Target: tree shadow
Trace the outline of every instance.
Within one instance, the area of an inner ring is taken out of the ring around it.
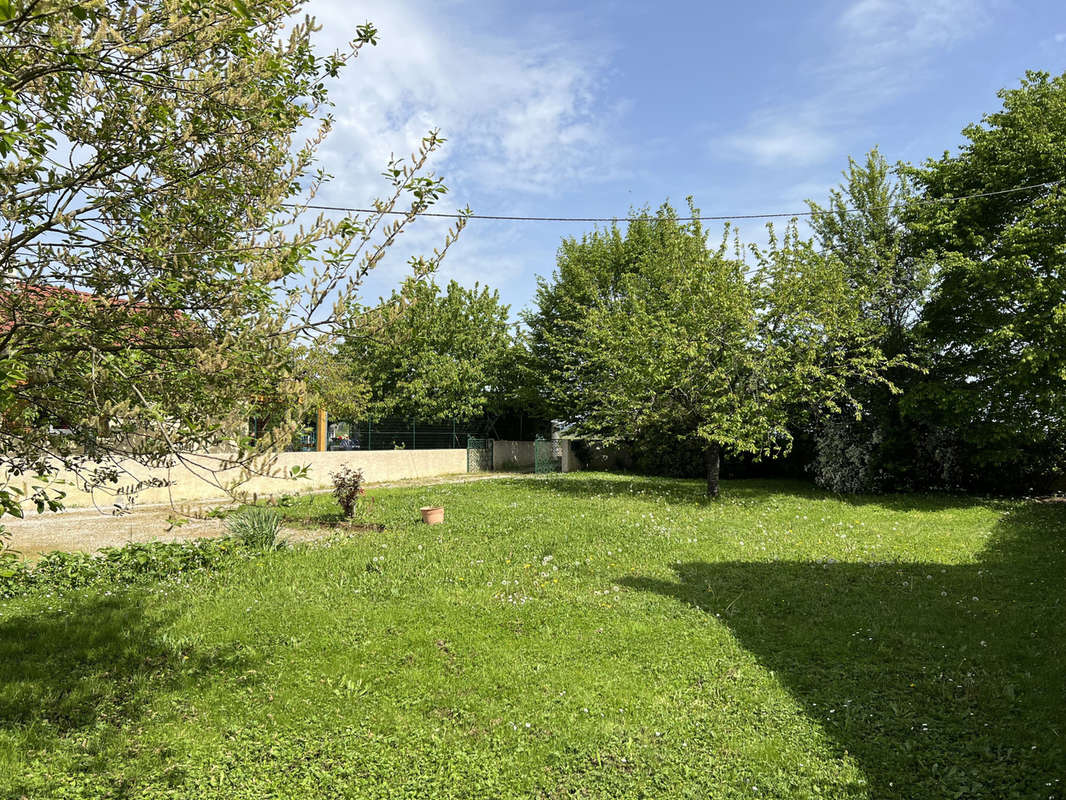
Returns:
[[[598,497],[614,495],[625,497],[667,497],[673,502],[700,505],[737,500],[769,499],[772,495],[791,494],[801,497],[822,497],[827,495],[810,484],[801,481],[754,479],[723,480],[721,484],[722,496],[717,500],[709,500],[706,495],[706,483],[702,480],[669,478],[612,472],[608,473],[576,473],[548,476],[542,480],[527,480],[514,484],[524,489],[581,497]]]
[[[1066,504],[1032,504],[1003,516],[987,549],[975,564],[767,562],[688,563],[675,566],[678,582],[624,577],[618,583],[669,596],[721,618],[745,648],[778,677],[807,713],[835,739],[841,749],[856,758],[867,777],[872,797],[930,798],[951,797],[1062,797],[1066,784]]]
[[[891,511],[933,511],[965,509],[980,506],[999,511],[1005,511],[1018,504],[1019,500],[1006,497],[993,497],[942,492],[854,495],[833,494],[825,491],[822,497],[830,497],[855,507],[876,507]]]
[[[140,594],[120,591],[112,596],[68,597],[57,601],[58,610],[11,616],[0,623],[0,730],[20,740],[28,756],[77,743],[81,769],[105,775],[115,754],[112,746],[125,747],[154,700],[162,695],[200,686],[206,681],[242,668],[245,657],[225,650],[203,653],[166,635],[167,619],[146,616]],[[19,775],[4,775],[3,783],[19,797]]]
[[[552,476],[545,480],[523,481],[520,487],[534,491],[544,491],[576,497],[592,497],[610,495],[629,497],[651,495],[668,497],[672,502],[696,505],[743,503],[766,501],[782,497],[812,500],[834,500],[856,507],[873,506],[892,511],[931,511],[952,510],[982,506],[1005,510],[1018,501],[992,499],[963,495],[943,493],[916,494],[850,495],[835,494],[818,488],[811,482],[793,479],[769,479],[759,478],[722,480],[721,497],[710,501],[706,496],[704,481],[692,479],[665,478],[615,473],[572,473],[565,476]]]

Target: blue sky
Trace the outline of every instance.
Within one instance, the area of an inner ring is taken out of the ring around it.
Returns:
[[[371,19],[381,32],[381,44],[366,50],[332,87],[337,125],[321,154],[335,180],[319,197],[321,203],[364,206],[385,190],[379,174],[390,153],[406,154],[430,127],[439,127],[449,140],[433,165],[452,189],[439,210],[469,205],[476,213],[548,216],[612,216],[669,199],[679,206],[690,193],[706,215],[804,210],[804,198],[823,199],[852,155],[859,157],[876,145],[889,160],[921,161],[959,146],[963,126],[998,108],[997,89],[1016,85],[1026,69],[1066,72],[1066,6],[1059,0],[847,0],[799,2],[518,3],[312,0],[309,9],[324,27],[317,38],[325,49],[349,39],[356,24]],[[560,238],[590,230],[589,224],[471,222],[441,269],[440,279],[493,285],[515,313],[532,300],[536,275],[551,274]],[[431,249],[442,238],[442,224],[421,220],[365,287],[368,299],[389,292],[404,273],[407,254]],[[748,240],[762,240],[761,224],[745,223],[741,231]]]

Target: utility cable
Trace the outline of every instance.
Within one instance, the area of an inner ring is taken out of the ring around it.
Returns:
[[[613,223],[635,221],[654,220],[659,217],[648,215],[617,217],[568,217],[467,214],[460,212],[428,212],[418,212],[416,216],[436,218],[531,222],[552,222]],[[933,204],[957,202],[1022,192],[1042,188],[1049,188],[1066,183],[1066,179],[1061,179],[1006,189],[953,197],[933,198],[915,198],[907,202],[916,204]],[[752,219],[792,218],[832,212],[808,211],[707,215],[675,217],[679,221],[724,221]],[[287,208],[354,213],[381,213],[393,215],[408,215],[409,211],[394,210],[381,212],[376,209],[314,204],[283,204]],[[844,207],[850,213],[905,207],[908,203],[899,203],[886,206],[871,206],[866,208]]]
[[[458,212],[439,212],[423,211],[414,213],[415,217],[523,222],[556,222],[613,223],[657,220],[658,216],[646,215],[623,217],[563,217],[469,214]],[[905,203],[899,203],[886,206],[870,206],[866,208],[844,207],[845,213],[859,213],[876,209],[904,208],[908,203],[921,205],[951,203],[1018,193],[1038,189],[1052,188],[1066,183],[1066,179],[1051,181],[998,190],[959,196],[936,198],[914,198]],[[717,221],[809,217],[819,213],[833,213],[829,211],[777,212],[750,214],[682,216],[674,218],[678,221]],[[350,213],[411,216],[411,210],[386,210],[326,205],[285,203],[282,207],[306,210],[331,211]],[[254,250],[282,249],[291,245],[287,243],[276,244],[250,245],[237,248],[178,251],[159,254],[166,257],[184,255],[211,255],[236,254]],[[34,242],[27,246],[84,249],[93,249],[101,246],[96,244],[61,242]]]

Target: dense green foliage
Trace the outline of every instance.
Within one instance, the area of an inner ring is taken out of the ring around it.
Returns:
[[[132,583],[177,578],[186,578],[193,573],[216,569],[237,557],[246,558],[263,549],[236,538],[174,542],[133,543],[119,547],[107,547],[94,554],[57,552],[47,553],[34,563],[12,559],[0,574],[0,598],[10,598],[33,592],[63,592],[101,584],[128,585]]]
[[[613,229],[562,242],[553,279],[539,283],[535,309],[530,315],[530,363],[544,407],[578,432],[626,443],[635,469],[662,475],[692,475],[702,468],[700,443],[764,455],[787,451],[796,438],[810,448],[806,469],[821,486],[838,492],[935,490],[1044,493],[1066,480],[1066,92],[1066,77],[1030,72],[1018,88],[1000,91],[1003,108],[964,130],[963,147],[921,166],[891,165],[874,149],[862,162],[852,161],[826,204],[809,202],[817,251],[791,233],[743,268],[722,249],[712,254],[694,243],[703,231],[677,224],[668,208],[653,219],[630,220],[626,233]],[[783,348],[766,330],[783,324]]]
[[[294,346],[313,337],[327,340],[364,280],[406,226],[445,191],[439,179],[424,170],[441,139],[431,132],[411,160],[389,163],[385,191],[373,213],[336,219],[310,218],[305,205],[328,176],[315,168],[316,149],[331,129],[326,83],[378,35],[372,24],[353,25],[351,44],[336,53],[315,52],[313,19],[298,19],[304,0],[217,3],[200,0],[151,0],[136,3],[43,1],[0,3],[0,416],[0,466],[16,474],[46,474],[65,466],[86,489],[110,491],[123,503],[141,488],[129,462],[157,467],[199,454],[194,471],[213,482],[226,467],[268,472],[271,448],[289,441],[304,377]],[[252,414],[268,422],[253,448],[244,435]],[[416,275],[430,271],[444,251],[414,263]]]
[[[377,519],[388,528],[316,548],[287,549],[177,582],[128,586],[122,580],[59,594],[40,593],[0,603],[0,796],[58,798],[504,798],[807,798],[932,800],[946,797],[1045,798],[1062,794],[1066,723],[1061,666],[1066,655],[1066,504],[923,496],[835,497],[798,483],[730,482],[718,503],[706,503],[700,482],[575,475],[375,491]],[[321,495],[279,510],[286,515],[340,515],[330,497]],[[417,521],[419,506],[444,504],[447,522],[431,529]]]
[[[863,167],[853,164],[827,210],[812,202],[812,223],[823,245],[855,267],[855,283],[870,288],[869,314],[882,322],[882,345],[920,368],[893,372],[892,381],[903,390],[899,397],[866,391],[860,420],[844,417],[826,422],[814,434],[818,451],[811,471],[821,485],[837,490],[938,488],[1022,492],[1045,491],[1066,473],[1066,267],[1066,202],[1062,184],[1066,170],[1066,78],[1031,72],[1018,88],[1000,92],[1003,108],[962,131],[966,141],[959,151],[916,167],[900,164],[893,176],[875,152]]]
[[[366,387],[368,403],[364,413],[375,419],[391,416],[428,421],[477,418],[503,409],[515,384],[511,379],[517,359],[517,341],[508,320],[509,308],[500,302],[498,292],[476,285],[470,290],[451,280],[443,292],[434,280],[409,280],[382,305],[371,308],[357,307],[350,312],[348,329],[335,357],[339,369],[352,381]]]
[[[930,264],[911,253],[909,233],[901,218],[906,204],[914,199],[909,182],[898,177],[876,149],[861,164],[851,160],[840,187],[831,191],[827,207],[810,201],[810,223],[820,247],[842,261],[849,286],[860,296],[861,314],[882,351],[903,361],[888,372],[892,385],[853,385],[850,390],[857,404],[852,412],[821,420],[806,433],[813,439],[814,454],[809,469],[817,484],[834,491],[851,492],[907,488],[898,465],[912,461],[913,440],[901,427],[900,388],[913,382],[917,368],[909,361],[916,359],[917,339],[914,331],[929,282]]]
[[[915,197],[907,179],[897,176],[877,149],[868,153],[863,164],[850,159],[841,187],[831,190],[827,206],[810,201],[810,223],[819,245],[830,252],[842,262],[848,283],[859,293],[863,314],[873,324],[886,351],[893,354],[907,350],[909,333],[922,307],[928,282],[928,264],[912,255],[907,245],[909,233],[901,218],[902,212]]]
[[[573,431],[607,441],[639,437],[650,431],[674,434],[676,442],[699,442],[706,451],[708,494],[717,494],[719,449],[760,455],[786,454],[791,446],[790,422],[799,417],[818,417],[856,403],[850,393],[852,385],[877,382],[888,364],[860,310],[863,296],[849,283],[841,260],[821,255],[790,226],[780,241],[773,233],[767,250],[753,248],[754,266],[729,251],[729,228],[717,249],[708,248],[705,231],[698,222],[682,223],[667,204],[654,215],[632,215],[624,235],[617,227],[563,242],[553,280],[539,283],[537,310],[528,316],[534,356],[542,365],[546,399],[574,423]]]
[[[958,153],[906,171],[929,202],[909,208],[907,222],[918,247],[935,257],[938,269],[933,294],[922,310],[920,332],[928,351],[929,376],[907,394],[909,417],[939,430],[952,443],[952,463],[944,463],[946,481],[963,485],[998,485],[999,479],[986,480],[983,473],[1011,471],[1014,485],[1024,489],[1053,472],[1066,472],[1066,186],[1066,75],[1056,77],[1030,72],[1019,88],[1000,92],[1003,108],[964,130],[966,141]],[[981,193],[989,196],[951,203],[950,198]]]

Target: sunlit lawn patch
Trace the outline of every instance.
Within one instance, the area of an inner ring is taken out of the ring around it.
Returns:
[[[39,596],[0,603],[0,795],[18,797],[714,797],[1062,797],[1065,768],[1066,505],[926,497],[833,498],[796,483],[731,482],[717,503],[704,502],[698,483],[575,473],[574,475],[374,491],[373,518],[387,527],[323,545],[273,553],[208,576],[133,590],[111,585],[64,596]],[[338,508],[325,496],[280,510],[294,519],[335,518]],[[418,522],[420,505],[444,504],[447,522],[431,528]]]

